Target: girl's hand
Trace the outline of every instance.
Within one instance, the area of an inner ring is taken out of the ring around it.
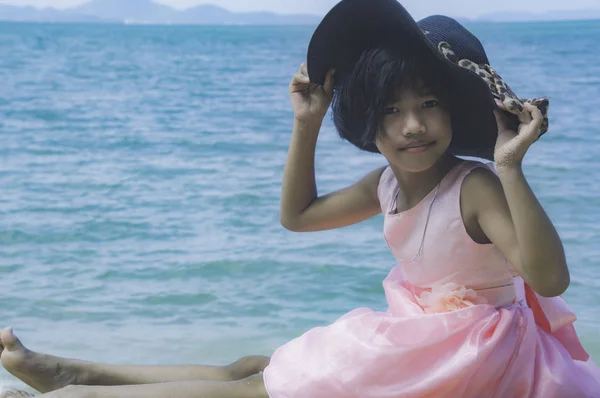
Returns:
[[[509,127],[509,113],[505,111],[501,102],[496,101],[500,109],[494,111],[498,128],[498,136],[495,148],[494,158],[497,168],[501,168],[520,167],[525,154],[533,142],[534,142],[540,137],[540,128],[543,121],[543,115],[537,107],[528,103],[524,103],[524,111],[518,115],[520,124],[519,124],[517,133]]]
[[[296,120],[304,122],[314,122],[321,123],[326,114],[332,99],[333,91],[333,70],[329,70],[323,87],[310,82],[308,75],[306,63],[302,63],[299,71],[294,75],[289,86],[290,95],[293,109]]]

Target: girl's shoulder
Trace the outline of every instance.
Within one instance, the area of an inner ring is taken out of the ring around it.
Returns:
[[[494,163],[485,163],[477,161],[465,161],[461,166],[461,170],[457,175],[455,188],[460,199],[460,202],[463,213],[475,210],[479,202],[490,195],[503,195],[503,191],[501,183],[498,177]]]
[[[469,161],[464,163],[463,169],[459,178],[461,185],[461,191],[463,194],[480,189],[487,189],[495,187],[500,183],[495,165],[492,163],[485,163],[477,161]]]
[[[499,182],[496,169],[495,164],[490,162],[485,162],[474,160],[464,160],[455,167],[455,169],[450,172],[451,175],[447,184],[453,186],[460,194],[464,193],[466,186],[468,190],[470,185],[479,186],[481,184],[489,184],[495,181]]]

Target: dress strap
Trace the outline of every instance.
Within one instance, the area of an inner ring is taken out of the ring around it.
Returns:
[[[381,175],[377,189],[377,192],[380,203],[381,210],[384,215],[388,213],[392,210],[391,206],[393,205],[394,196],[396,191],[396,186],[397,186],[395,177],[391,167],[387,166],[384,170]]]

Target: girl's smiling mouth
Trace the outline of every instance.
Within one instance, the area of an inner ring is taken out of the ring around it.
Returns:
[[[427,142],[421,141],[417,141],[399,149],[401,151],[405,151],[411,153],[418,153],[426,151],[429,148],[434,144],[435,144],[435,141]]]

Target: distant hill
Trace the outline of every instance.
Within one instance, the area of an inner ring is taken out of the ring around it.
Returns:
[[[219,25],[230,24],[267,25],[315,25],[320,22],[321,16],[306,14],[285,15],[267,12],[253,12],[241,13],[233,12],[218,6],[209,4],[201,5],[184,10],[178,10],[165,5],[156,3],[152,0],[92,0],[79,6],[64,10],[49,8],[40,9],[28,6],[16,6],[0,5],[0,20],[14,21],[57,22],[127,23],[168,24],[214,24]],[[600,19],[600,9],[591,10],[553,11],[539,13],[501,12],[483,15],[475,19],[457,18],[461,23],[482,22],[511,22]]]
[[[485,22],[516,22],[539,21],[579,20],[595,20],[600,19],[600,9],[590,9],[586,10],[549,11],[540,13],[532,13],[510,12],[509,11],[486,14],[479,17],[474,21]]]
[[[178,11],[168,6],[156,3],[150,0],[94,0],[68,10],[79,15],[93,16],[105,20],[128,20],[149,21],[164,22],[176,19]]]
[[[230,11],[215,5],[201,5],[184,10],[177,10],[168,6],[156,3],[151,0],[93,0],[78,6],[64,10],[49,8],[39,9],[28,6],[24,7],[18,6],[0,5],[0,20],[11,21],[36,22],[75,22],[116,23],[165,24],[215,24],[220,25],[229,24],[266,25],[295,25],[302,24],[317,25],[322,17],[308,14],[301,14],[285,15],[267,12],[255,12],[239,13]]]
[[[58,22],[69,22],[73,21],[82,22],[102,22],[99,18],[87,15],[73,15],[73,12],[59,10],[52,8],[39,9],[32,7],[17,7],[0,4],[0,20],[11,21],[24,21],[43,22],[47,21]]]

